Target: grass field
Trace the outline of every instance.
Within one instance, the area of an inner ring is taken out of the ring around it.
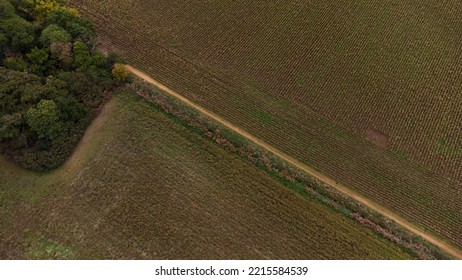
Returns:
[[[274,258],[278,259],[371,258],[411,258],[393,243],[380,238],[372,232],[341,214],[287,187],[250,163],[226,151],[219,145],[184,126],[158,109],[131,94],[119,93],[113,98],[100,118],[91,127],[80,146],[64,167],[51,173],[41,175],[24,171],[0,159],[0,205],[2,205],[0,219],[0,258],[112,258],[129,259],[134,258],[173,259],[232,258],[257,259]]]
[[[404,0],[392,3],[381,1],[192,1],[113,1],[72,0],[82,13],[93,19],[106,48],[117,50],[132,64],[150,74],[156,79],[290,155],[360,192],[365,196],[382,204],[415,223],[462,247],[462,201],[460,193],[462,184],[462,133],[460,123],[462,116],[462,48],[462,3],[454,1],[439,1],[427,2]]]

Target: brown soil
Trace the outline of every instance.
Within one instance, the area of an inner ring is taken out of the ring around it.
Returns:
[[[374,129],[367,129],[365,133],[365,137],[369,140],[373,142],[381,147],[385,148],[388,147],[390,141],[389,136],[382,132],[378,130]]]

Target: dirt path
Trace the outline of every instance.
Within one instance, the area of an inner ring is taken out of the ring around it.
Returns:
[[[385,208],[361,196],[357,193],[349,188],[318,172],[294,158],[275,148],[224,119],[165,86],[134,67],[127,65],[127,68],[135,75],[149,83],[157,87],[168,94],[175,97],[196,110],[218,122],[274,154],[315,178],[327,184],[371,209],[392,220],[409,231],[419,236],[442,249],[457,259],[462,259],[462,252],[454,247],[442,241],[430,234],[426,233],[400,216]]]

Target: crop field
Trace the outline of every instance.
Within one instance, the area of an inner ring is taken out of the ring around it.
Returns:
[[[462,3],[458,1],[339,1],[246,1],[150,0],[106,1],[72,0],[72,4],[95,22],[104,48],[115,50],[136,67],[143,70],[159,81],[290,155],[387,207],[423,228],[462,248],[462,128]]]
[[[188,128],[155,107],[131,94],[123,93],[115,96],[103,114],[104,122],[100,117],[87,134],[82,144],[64,167],[48,174],[41,175],[18,169],[0,158],[0,201],[2,206],[0,218],[0,258],[36,258],[199,259],[237,259],[348,258],[397,259],[412,258],[393,243],[386,241],[344,215],[290,189],[250,163],[224,150],[221,146]]]

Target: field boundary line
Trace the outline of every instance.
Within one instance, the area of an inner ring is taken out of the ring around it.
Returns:
[[[270,152],[276,156],[298,168],[312,177],[330,186],[343,194],[348,196],[367,207],[376,212],[393,221],[407,230],[420,237],[458,259],[462,259],[462,252],[458,249],[450,245],[429,233],[423,231],[404,218],[390,210],[362,196],[348,187],[317,171],[305,164],[263,141],[221,117],[199,105],[189,99],[150,77],[150,76],[130,65],[126,65],[127,69],[136,76],[160,89],[166,93],[174,97],[208,117],[221,124],[250,141]]]

